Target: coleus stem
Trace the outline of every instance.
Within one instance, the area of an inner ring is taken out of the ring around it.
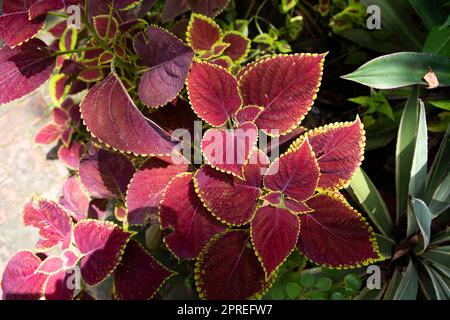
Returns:
[[[54,56],[58,56],[70,54],[77,53],[79,53],[92,50],[97,50],[100,48],[96,47],[84,47],[86,48],[73,49],[75,50],[59,51],[54,53]]]

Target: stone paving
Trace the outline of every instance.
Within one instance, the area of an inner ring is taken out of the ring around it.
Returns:
[[[46,160],[47,154],[51,147],[34,144],[34,136],[43,125],[50,121],[50,111],[47,106],[48,99],[39,91],[32,96],[17,102],[0,107],[0,237],[0,275],[2,274],[8,260],[17,250],[26,249],[32,249],[37,239],[37,231],[30,227],[23,227],[20,220],[20,214],[23,204],[31,198],[34,193],[56,200],[60,194],[63,182],[68,173],[62,162]]]

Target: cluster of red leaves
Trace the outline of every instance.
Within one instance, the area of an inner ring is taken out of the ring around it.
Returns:
[[[173,274],[140,245],[129,227],[143,231],[150,225],[162,228],[165,247],[179,260],[195,260],[195,280],[200,297],[207,299],[241,299],[261,296],[271,285],[280,266],[296,248],[313,262],[333,268],[345,268],[361,266],[381,259],[371,228],[338,191],[350,181],[363,159],[365,136],[359,117],[353,122],[333,124],[306,132],[292,143],[287,152],[271,162],[266,151],[257,148],[259,133],[287,137],[299,132],[299,125],[312,106],[320,86],[325,54],[298,54],[267,57],[242,67],[240,63],[248,52],[250,40],[238,33],[224,33],[212,19],[193,13],[186,32],[187,44],[162,28],[147,25],[140,20],[135,1],[114,1],[114,7],[120,10],[111,18],[104,16],[108,0],[94,1],[89,15],[97,35],[113,50],[97,47],[94,38],[86,44],[89,48],[82,57],[70,55],[57,60],[54,50],[40,40],[32,39],[17,47],[37,32],[36,19],[50,11],[62,8],[59,1],[29,1],[27,8],[15,8],[12,1],[4,1],[4,13],[27,15],[19,25],[25,29],[15,37],[4,27],[8,15],[0,17],[0,34],[9,44],[0,50],[0,103],[10,102],[34,91],[56,71],[51,86],[55,102],[61,105],[53,109],[53,122],[45,126],[37,135],[36,142],[48,144],[60,139],[59,156],[73,172],[63,186],[63,194],[58,203],[48,200],[33,200],[24,206],[23,224],[38,228],[40,236],[35,252],[21,251],[10,260],[3,275],[2,286],[4,298],[53,299],[73,299],[77,293],[71,271],[78,266],[84,285],[94,286],[112,275],[114,282],[114,299],[147,299],[153,297],[164,282]],[[197,115],[208,126],[200,145],[206,164],[198,168],[174,148],[179,144],[168,133],[178,128],[190,128]],[[175,3],[167,0],[165,11],[172,9],[174,15],[189,9],[212,16],[229,1],[204,1],[210,4],[203,9],[201,2],[188,0]],[[58,26],[52,31],[61,47],[70,50],[76,43],[76,34]],[[129,62],[142,68],[135,83],[120,65]],[[79,106],[65,96],[89,88]],[[32,7],[42,3],[51,3],[35,17],[31,17]],[[147,118],[135,103],[136,98],[153,113]],[[181,93],[186,82],[190,109]],[[90,134],[90,142],[78,139],[82,132]],[[51,248],[59,248],[53,256],[44,254]],[[119,61],[117,69],[111,67],[111,61]],[[108,212],[112,205],[114,214]]]

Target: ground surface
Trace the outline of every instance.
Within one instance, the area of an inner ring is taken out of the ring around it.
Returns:
[[[17,250],[32,249],[37,238],[37,231],[30,227],[22,227],[20,219],[20,214],[23,204],[30,199],[34,193],[53,199],[57,199],[67,172],[62,163],[58,161],[50,161],[45,158],[50,148],[37,145],[33,142],[34,136],[41,127],[49,121],[50,113],[47,107],[48,98],[39,92],[21,101],[0,107],[0,236],[0,275],[2,274],[8,260]]]

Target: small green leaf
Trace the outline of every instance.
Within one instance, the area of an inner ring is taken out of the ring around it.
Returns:
[[[286,290],[287,294],[290,299],[294,299],[298,298],[301,292],[301,288],[297,283],[293,282],[289,282],[286,286]]]
[[[278,51],[282,53],[288,53],[292,51],[292,50],[289,44],[286,40],[279,40],[275,42],[275,46],[276,45]]]
[[[437,187],[435,192],[430,203],[429,208],[433,216],[433,217],[437,217],[450,207],[450,173],[447,173],[446,177],[438,187]]]
[[[275,286],[271,291],[271,295],[273,299],[277,300],[281,300],[285,299],[285,294],[284,289],[280,286]]]
[[[315,287],[319,289],[320,290],[325,291],[325,292],[330,290],[332,286],[332,281],[331,279],[324,277],[320,277],[316,282]]]
[[[307,297],[312,300],[326,300],[326,296],[322,291],[316,290],[314,290],[307,293]]]
[[[331,295],[331,300],[345,300],[345,298],[343,294],[339,292],[336,292]]]
[[[253,42],[257,43],[261,43],[266,44],[270,46],[273,46],[275,41],[269,34],[265,33],[262,33],[258,35],[253,39]]]
[[[357,275],[353,273],[346,275],[344,278],[344,282],[347,288],[354,290],[352,291],[357,291],[361,289],[362,285],[362,282],[358,275]]]
[[[450,111],[450,101],[448,100],[441,100],[437,101],[428,101],[428,103],[438,108],[448,111]]]
[[[449,125],[442,141],[431,168],[427,179],[426,202],[429,203],[435,194],[436,190],[447,175],[449,171],[450,155],[450,127]]]
[[[306,288],[310,288],[314,285],[315,279],[314,275],[313,275],[310,273],[303,273],[301,276],[300,281],[301,285]]]
[[[298,0],[282,0],[280,10],[281,8],[281,13],[286,13],[288,12],[296,6],[298,2]]]

